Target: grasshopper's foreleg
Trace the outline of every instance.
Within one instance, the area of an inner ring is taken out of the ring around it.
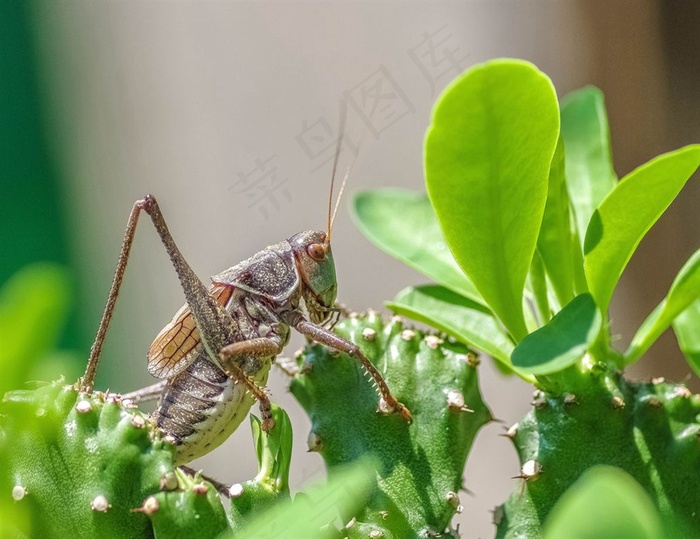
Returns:
[[[261,337],[244,341],[240,341],[227,345],[220,350],[219,356],[223,369],[231,378],[245,383],[251,393],[258,401],[262,419],[262,431],[267,432],[274,427],[274,421],[271,414],[271,404],[269,398],[263,389],[258,386],[256,382],[245,373],[235,360],[242,357],[274,357],[281,353],[283,348],[280,342],[269,338]]]
[[[398,412],[407,422],[412,423],[412,417],[408,408],[397,400],[391,392],[385,380],[376,368],[363,353],[358,346],[333,333],[328,330],[305,319],[299,312],[295,311],[288,321],[299,332],[315,342],[346,353],[360,362],[376,383],[379,396],[385,402],[387,410],[380,402],[379,410],[385,412]]]

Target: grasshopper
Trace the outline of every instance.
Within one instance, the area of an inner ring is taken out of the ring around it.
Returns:
[[[169,231],[156,199],[150,194],[136,201],[130,214],[108,299],[80,386],[81,391],[91,392],[103,343],[126,267],[139,216],[143,211],[149,215],[178,275],[187,302],[156,337],[148,352],[148,371],[162,382],[124,396],[134,401],[159,399],[151,418],[160,430],[175,446],[175,464],[181,465],[209,452],[226,440],[240,424],[256,399],[259,403],[263,430],[267,432],[274,427],[269,400],[264,387],[271,364],[289,341],[291,327],[313,341],[346,353],[360,361],[375,383],[380,398],[378,410],[383,413],[399,413],[406,421],[411,422],[410,411],[392,395],[383,377],[356,345],[323,327],[339,310],[334,308],[337,290],[335,266],[330,244],[332,225],[349,171],[345,175],[332,216],[330,211],[340,144],[339,138],[330,190],[327,232],[315,230],[300,232],[286,240],[268,247],[244,261],[211,278],[212,285],[207,289],[182,255]]]

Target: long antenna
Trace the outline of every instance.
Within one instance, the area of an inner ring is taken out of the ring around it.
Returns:
[[[332,211],[333,203],[332,205],[335,179],[345,131],[345,127],[347,115],[347,104],[343,99],[339,105],[339,120],[338,133],[334,158],[329,196],[328,205],[328,230],[325,243],[329,245],[330,241],[333,219],[336,211]],[[341,193],[344,188],[345,180],[341,189]]]
[[[356,162],[365,139],[367,132],[365,128],[361,134],[357,146],[357,155],[348,166],[344,175],[333,212],[330,221],[329,230],[331,230],[345,189],[347,183],[351,174],[351,172]]]
[[[332,230],[333,225],[339,206],[341,199],[343,194],[352,169],[354,164],[354,161],[347,168],[343,178],[332,214],[329,224],[329,232],[327,242],[330,242],[330,230]]]

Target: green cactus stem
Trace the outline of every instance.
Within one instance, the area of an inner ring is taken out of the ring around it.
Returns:
[[[83,538],[214,538],[231,529],[238,529],[278,501],[289,499],[288,479],[292,444],[291,424],[285,412],[274,405],[272,411],[276,426],[269,435],[262,433],[259,419],[251,418],[261,472],[253,479],[237,486],[241,491],[232,498],[231,525],[216,488],[198,472],[192,476],[173,466],[173,448],[162,437],[150,420],[118,395],[98,392],[87,395],[60,380],[32,390],[11,391],[5,396],[0,417],[0,515],[4,526],[2,537]]]
[[[83,394],[59,381],[35,389],[8,392],[3,400],[0,427],[0,454],[3,465],[0,474],[0,496],[3,506],[7,507],[9,497],[13,498],[19,515],[19,527],[12,532],[16,536],[55,538],[142,538],[153,535],[147,516],[137,511],[146,497],[159,490],[169,474],[173,473],[171,447],[157,436],[146,417],[137,410],[128,408],[117,395],[106,393]]]
[[[184,473],[179,469],[175,469],[175,477],[169,478],[177,485],[175,490],[165,489],[145,499],[140,510],[150,518],[156,539],[188,539],[195,537],[202,539],[214,539],[229,528],[226,513],[219,496],[213,485],[203,480],[200,473],[193,476]]]
[[[508,430],[508,437],[513,441],[521,462],[519,478],[521,485],[496,512],[497,538],[541,537],[542,526],[554,505],[569,487],[590,467],[600,464],[614,466],[629,473],[650,496],[666,525],[666,536],[674,537],[679,529],[685,529],[681,536],[700,536],[700,490],[696,482],[700,474],[700,395],[694,395],[682,384],[672,384],[659,380],[641,383],[627,381],[619,373],[602,370],[597,364],[588,368],[575,368],[583,383],[575,384],[577,390],[555,396],[536,390],[532,409],[523,419]]]
[[[450,528],[451,519],[461,508],[459,497],[465,460],[478,429],[492,418],[480,395],[477,380],[476,358],[464,345],[448,341],[446,337],[408,328],[396,317],[386,324],[375,312],[362,316],[351,316],[334,327],[338,334],[357,344],[385,377],[392,393],[412,411],[414,422],[410,426],[398,415],[385,415],[377,412],[377,393],[357,361],[316,344],[307,346],[297,360],[298,372],[292,382],[291,391],[311,418],[312,426],[309,436],[309,451],[318,451],[325,461],[331,480],[337,468],[369,455],[377,458],[376,487],[368,503],[358,514],[347,516],[346,536],[396,538],[456,536]]]

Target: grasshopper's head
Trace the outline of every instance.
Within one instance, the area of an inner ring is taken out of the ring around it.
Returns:
[[[320,231],[305,231],[294,235],[288,240],[292,247],[297,267],[303,282],[302,293],[311,321],[318,324],[326,322],[332,314],[337,292],[337,284],[334,260],[326,232]]]
[[[339,133],[336,144],[328,201],[328,225],[327,232],[319,231],[307,231],[298,233],[288,240],[294,252],[297,267],[303,281],[302,292],[311,321],[318,324],[322,324],[329,320],[333,313],[339,311],[333,308],[337,293],[337,284],[335,267],[330,244],[333,224],[352,166],[348,167],[344,175],[334,207],[333,206],[333,192],[345,128],[346,112],[346,104],[341,101]]]

